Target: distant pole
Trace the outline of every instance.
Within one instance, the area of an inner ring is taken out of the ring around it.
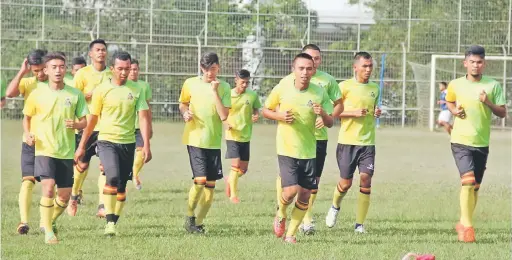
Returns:
[[[381,107],[382,105],[382,98],[384,82],[385,63],[386,59],[386,54],[384,53],[381,58],[381,64],[380,77],[379,92],[378,107]],[[380,128],[380,118],[377,118],[376,125],[377,128]]]

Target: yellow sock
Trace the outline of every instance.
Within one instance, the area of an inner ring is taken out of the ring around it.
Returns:
[[[105,213],[106,215],[113,214],[115,213],[117,198],[117,189],[118,188],[107,185],[104,186],[103,195],[105,209]]]
[[[303,219],[304,224],[310,225],[311,224],[313,219],[312,212],[313,204],[317,196],[317,190],[312,190],[308,205],[308,208],[304,217],[304,221]]]
[[[474,198],[474,205],[472,209],[473,214],[474,212],[475,211],[478,199],[478,193],[480,186],[481,185],[477,183],[476,185],[475,183]]]
[[[230,173],[229,177],[229,181],[231,196],[230,198],[237,198],[238,196],[238,181],[240,174],[240,170],[241,169],[232,167]]]
[[[117,221],[117,220],[121,214],[125,204],[126,198],[126,193],[117,193],[116,200],[117,200],[116,202],[114,214],[114,215],[118,216],[116,218],[116,223]]]
[[[196,225],[202,225],[204,220],[210,209],[213,202],[215,183],[215,181],[208,181],[205,186],[204,191],[203,189],[204,194],[202,195],[200,200],[199,203],[199,210],[196,219]]]
[[[472,216],[474,205],[475,192],[474,191],[474,185],[469,184],[461,186],[460,197],[461,219],[460,218],[461,224],[465,227],[472,227]]]
[[[103,199],[103,190],[105,186],[106,180],[106,176],[102,174],[100,174],[98,178],[98,183],[97,181],[98,189],[98,205],[104,204]]]
[[[294,237],[296,234],[301,222],[302,222],[308,208],[308,204],[297,200],[291,214],[291,221],[288,227],[287,234],[286,232],[286,237]]]
[[[195,214],[195,210],[203,192],[206,182],[206,177],[197,177],[199,178],[194,178],[194,183],[191,188],[189,192],[188,205],[187,212],[187,216],[191,217],[196,215]]]
[[[276,181],[276,200],[278,204],[279,204],[279,203],[281,199],[283,190],[282,188],[281,179],[281,178],[278,174]]]
[[[54,204],[54,208],[52,218],[52,223],[56,221],[56,220],[64,211],[68,205],[67,203],[61,200],[57,197],[55,197],[53,204]]]
[[[77,196],[79,195],[79,191],[82,189],[83,183],[88,173],[88,169],[85,169],[85,170],[78,167],[78,165],[75,165],[74,170],[74,182],[72,187],[72,191],[71,195],[73,196]]]
[[[291,203],[293,201],[288,201],[281,195],[279,202],[278,215],[279,218],[287,218],[287,208]]]
[[[35,184],[35,179],[30,179],[30,181],[27,177],[27,179],[23,180],[21,186],[19,194],[19,200],[20,222],[23,223],[28,223],[30,215],[30,210],[32,199],[33,188]]]
[[[144,164],[144,154],[142,150],[136,150],[135,155],[135,157],[133,167],[133,173],[134,177],[138,177],[142,168]]]
[[[366,218],[368,211],[370,202],[370,198],[371,188],[365,188],[361,187],[357,201],[356,223],[357,224],[363,224]]]
[[[332,206],[336,208],[337,209],[339,209],[341,204],[342,200],[347,193],[347,191],[344,191],[341,187],[341,185],[338,181],[338,185],[335,187],[333,197]]]
[[[52,229],[52,220],[54,209],[54,207],[53,198],[43,197],[41,197],[40,204],[40,208],[41,222],[46,231],[46,232],[50,232]]]

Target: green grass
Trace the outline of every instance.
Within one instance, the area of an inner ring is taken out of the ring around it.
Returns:
[[[377,148],[376,171],[372,187],[372,198],[366,226],[368,233],[364,235],[353,234],[357,188],[353,188],[344,200],[338,223],[333,229],[326,228],[324,220],[338,176],[337,166],[334,158],[338,127],[330,130],[329,152],[314,211],[317,224],[317,235],[311,236],[298,235],[298,245],[288,245],[273,236],[271,225],[275,211],[275,177],[278,169],[275,151],[275,126],[256,125],[252,147],[252,159],[248,173],[240,182],[242,204],[231,205],[224,194],[224,182],[218,183],[213,206],[205,222],[208,233],[204,236],[186,234],[183,225],[191,174],[185,147],[181,143],[182,124],[156,124],[152,146],[154,159],[142,170],[143,191],[136,191],[130,181],[127,204],[118,225],[119,237],[105,238],[102,234],[105,221],[95,218],[97,195],[97,159],[93,159],[92,167],[84,187],[86,204],[80,207],[78,216],[72,218],[65,214],[58,220],[60,244],[55,246],[44,245],[44,237],[37,229],[39,221],[38,204],[41,186],[36,185],[33,198],[30,234],[19,236],[15,231],[19,218],[17,197],[20,183],[20,171],[21,121],[3,121],[2,126],[2,259],[82,259],[86,257],[94,259],[319,259],[398,259],[408,252],[434,253],[438,259],[510,259],[511,201],[510,184],[511,132],[493,132],[488,166],[475,215],[477,244],[458,244],[454,228],[458,215],[459,177],[450,151],[449,138],[446,134],[408,129],[379,129],[377,136]],[[225,175],[229,170],[229,161],[224,161]]]

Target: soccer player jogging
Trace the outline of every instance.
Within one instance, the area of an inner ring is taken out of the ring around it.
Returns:
[[[302,53],[295,56],[293,63],[293,71],[295,75],[295,79],[291,81],[282,81],[272,90],[265,103],[263,114],[266,118],[278,121],[278,126],[276,140],[278,160],[283,191],[279,201],[279,205],[273,225],[274,232],[277,237],[282,237],[285,233],[287,213],[287,208],[297,196],[294,209],[291,214],[291,221],[284,239],[287,243],[296,243],[296,234],[308,208],[311,191],[318,188],[316,177],[316,147],[315,130],[316,120],[319,115],[322,119],[322,123],[327,127],[331,127],[333,123],[331,115],[333,107],[327,93],[324,89],[310,82],[315,71],[313,58],[308,54]]]
[[[51,53],[44,56],[45,71],[49,79],[48,85],[42,86],[34,90],[27,100],[23,112],[24,116],[23,125],[27,145],[35,147],[35,162],[34,166],[35,176],[40,178],[42,186],[42,196],[40,202],[41,223],[45,233],[45,243],[54,244],[58,243],[56,227],[56,220],[66,208],[69,200],[73,183],[73,158],[75,147],[75,141],[74,130],[84,128],[87,122],[85,117],[88,111],[84,96],[79,90],[67,85],[63,81],[66,69],[65,58],[57,53]],[[37,120],[37,127],[31,127],[32,120]],[[57,185],[58,196],[55,197],[55,185]]]
[[[314,59],[315,72],[311,79],[312,83],[320,87],[324,88],[336,109],[340,109],[343,110],[343,105],[340,101],[341,97],[340,91],[337,83],[334,77],[327,73],[319,70],[318,69],[322,62],[321,51],[317,45],[309,44],[303,47],[302,52],[310,55]],[[317,117],[315,135],[317,148],[316,149],[316,178],[318,185],[323,171],[327,152],[327,144],[328,140],[327,127],[324,126],[321,117]],[[315,230],[312,213],[313,204],[316,198],[318,190],[316,189],[311,191],[308,209],[304,218],[303,225],[301,225],[301,230],[307,235],[314,234]],[[280,177],[278,176],[276,184],[277,195],[278,201],[281,196],[282,190]],[[295,76],[293,72],[285,78],[281,81],[294,80]]]
[[[143,91],[131,81],[127,80],[130,72],[131,58],[127,52],[120,51],[113,54],[111,62],[112,80],[103,83],[96,88],[92,97],[91,109],[87,127],[83,132],[82,138],[75,154],[75,160],[78,160],[85,155],[88,142],[98,122],[101,126],[98,136],[98,154],[103,165],[106,181],[103,191],[103,201],[105,205],[106,220],[105,235],[110,236],[116,236],[116,226],[125,204],[126,196],[126,185],[131,176],[135,150],[135,118],[138,112],[141,133],[144,140],[144,162],[149,162],[152,157],[150,149],[149,137],[151,128],[149,111]]]
[[[37,49],[30,52],[27,57],[23,62],[19,71],[9,84],[9,85],[6,91],[6,97],[13,98],[22,95],[26,101],[33,91],[37,88],[46,84],[47,76],[43,71],[44,67],[43,60],[44,55],[46,55],[46,51]],[[23,135],[21,154],[21,160],[22,182],[19,195],[20,222],[17,228],[17,232],[20,234],[27,234],[29,230],[28,222],[30,214],[30,208],[32,200],[32,191],[36,181],[40,180],[34,176],[34,169],[35,151],[34,147],[27,144],[27,140],[25,135]],[[33,77],[22,78],[30,72],[32,72]],[[36,125],[35,119],[31,126]]]
[[[326,216],[326,224],[330,229],[335,225],[337,216],[343,199],[352,185],[353,176],[357,166],[360,174],[360,187],[357,202],[357,210],[356,217],[355,232],[364,234],[365,230],[363,225],[368,211],[370,202],[371,184],[372,177],[374,173],[375,155],[375,118],[381,116],[381,110],[377,107],[379,95],[379,88],[377,84],[369,80],[373,69],[373,61],[371,55],[365,52],[359,52],[354,55],[353,66],[355,74],[354,78],[341,82],[339,86],[341,93],[344,110],[341,114],[333,113],[333,117],[341,117],[341,125],[336,153],[336,156],[341,177],[335,189],[332,204]]]
[[[142,187],[139,175],[144,163],[143,151],[144,143],[140,130],[138,117],[137,116],[135,123],[136,149],[134,162],[133,167],[133,178],[132,180],[134,185],[137,190],[141,190]],[[149,109],[149,119],[151,123],[152,117],[150,102],[152,98],[152,91],[148,83],[139,79],[139,63],[137,59],[132,59],[131,64],[131,69],[128,78],[139,86],[145,94],[146,101],[148,105]],[[152,136],[152,129],[150,132],[150,136]]]
[[[456,226],[459,242],[475,242],[475,232],[473,226],[473,216],[478,197],[478,192],[484,176],[489,150],[489,144],[492,114],[502,118],[506,116],[505,98],[500,85],[496,80],[482,75],[485,67],[485,50],[482,46],[469,46],[465,54],[464,66],[467,70],[467,75],[449,82],[446,98],[448,108],[455,117],[454,125],[451,134],[451,150],[461,177],[460,208],[461,213],[459,222]]]
[[[216,53],[208,52],[201,57],[200,64],[202,76],[190,78],[184,82],[179,99],[179,108],[185,122],[186,122],[183,137],[183,142],[187,147],[194,181],[189,192],[187,211],[184,228],[191,233],[205,233],[204,220],[212,204],[216,181],[223,178],[221,157],[222,121],[226,121],[231,105],[231,89],[228,83],[217,78],[220,68],[219,59]]]
[[[89,111],[92,111],[92,95],[98,85],[110,81],[112,77],[112,72],[106,65],[107,49],[107,45],[103,39],[99,39],[92,41],[89,45],[89,57],[91,58],[92,64],[82,68],[77,71],[74,78],[75,88],[80,89],[85,96]],[[97,142],[99,127],[99,123],[92,133],[85,147],[86,151],[84,156],[77,161],[74,170],[74,181],[71,199],[67,211],[70,216],[76,216],[78,202],[83,199],[82,191],[82,186],[87,175],[91,158],[97,154]],[[102,194],[106,176],[101,172],[98,178],[99,201],[97,217],[105,217],[105,210],[102,201]],[[78,145],[82,136],[82,132],[78,132],[76,137]]]
[[[86,66],[87,66],[87,64],[84,58],[80,56],[73,58],[71,64],[71,69],[70,73],[66,73],[64,80],[65,84],[71,86],[75,86],[74,80],[74,76],[75,76],[77,71],[82,68]]]
[[[437,103],[440,105],[441,110],[438,117],[438,125],[443,127],[448,134],[451,134],[452,126],[450,123],[452,116],[451,112],[448,110],[446,98],[447,90],[447,84],[446,82],[443,82],[439,83],[439,89],[441,93],[440,98]]]
[[[250,78],[250,72],[244,69],[236,73],[235,81],[236,87],[231,90],[231,107],[229,111],[228,119],[224,122],[226,127],[225,136],[227,146],[226,159],[232,159],[230,173],[226,188],[226,193],[232,203],[239,203],[238,190],[238,183],[239,177],[243,176],[247,171],[250,157],[250,141],[252,134],[253,123],[257,121],[259,117],[259,110],[261,106],[258,95],[255,91],[248,89]]]

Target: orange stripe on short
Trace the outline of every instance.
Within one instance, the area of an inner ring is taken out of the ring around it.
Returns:
[[[79,173],[83,173],[84,172],[84,168],[83,170],[77,163],[75,166],[75,168]]]
[[[318,189],[313,189],[312,191],[311,189],[311,194],[317,194],[318,193]]]
[[[231,170],[236,172],[240,172],[242,170],[240,168],[233,166],[231,166]]]
[[[474,176],[472,175],[466,176],[468,175],[465,175],[461,177],[461,184],[464,185],[468,185],[475,184],[475,180],[476,181]]]
[[[117,193],[117,187],[113,187],[108,185],[105,185],[103,189],[103,194],[108,195],[116,195]]]
[[[194,184],[204,185],[206,182],[206,177],[195,177],[194,180]]]
[[[125,201],[126,199],[126,193],[117,193],[117,201]]]

